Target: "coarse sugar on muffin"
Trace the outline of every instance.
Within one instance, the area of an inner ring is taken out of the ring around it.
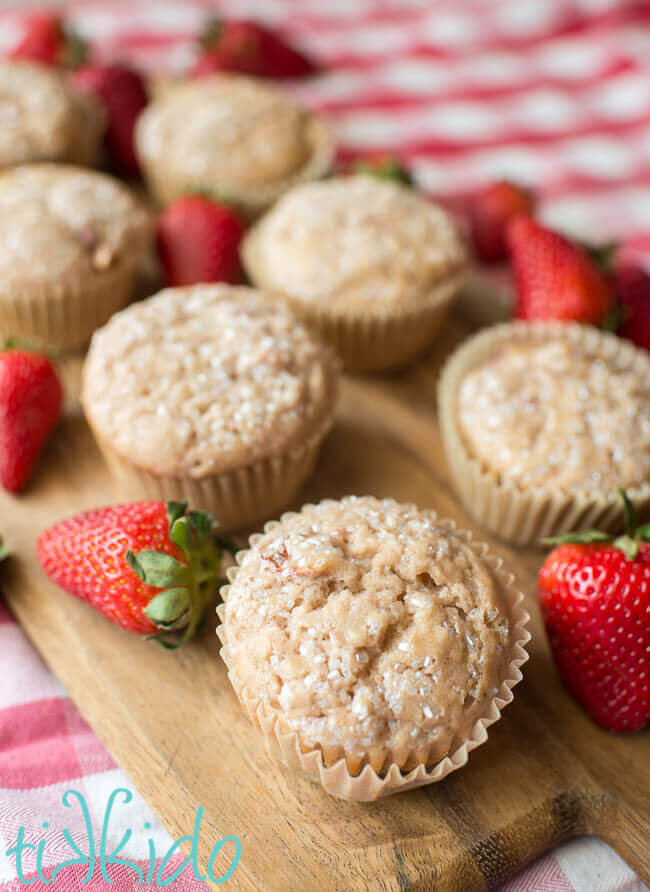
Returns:
[[[466,248],[453,221],[440,206],[427,201],[411,188],[364,174],[295,186],[246,234],[241,253],[249,276],[257,286],[285,295],[338,349],[347,368],[360,369],[388,368],[408,361],[427,345],[442,323],[451,300],[463,280],[467,265]]]
[[[484,363],[467,375],[460,388],[458,409],[461,431],[469,449],[496,473],[509,476],[523,485],[545,485],[568,489],[632,487],[650,479],[650,378],[643,379],[629,369],[616,369],[601,356],[562,339],[550,339],[542,343],[521,342],[506,344]]]
[[[282,90],[258,79],[230,74],[218,74],[174,87],[150,104],[138,120],[136,138],[138,155],[151,190],[161,203],[166,203],[192,189],[207,189],[232,201],[247,216],[254,216],[267,207],[292,184],[324,175],[332,165],[334,150],[332,135],[323,120],[300,107]]]
[[[249,288],[206,284],[166,290],[117,314],[93,338],[84,370],[82,401],[88,419],[109,462],[120,477],[156,496],[186,498],[194,505],[212,510],[224,526],[237,527],[274,513],[289,501],[314,464],[320,442],[331,422],[337,390],[337,364],[333,354],[298,321],[287,306]]]
[[[103,111],[95,99],[75,90],[61,73],[49,67],[26,61],[0,61],[0,168],[9,167],[25,162],[52,161],[92,165],[97,161],[105,123]]]
[[[461,345],[441,375],[439,400],[442,434],[452,474],[463,500],[474,516],[505,537],[524,543],[580,527],[605,525],[612,530],[622,519],[617,488],[622,486],[642,511],[650,504],[650,356],[626,342],[586,325],[555,323],[512,323],[489,329]]]
[[[421,766],[431,767],[466,743],[511,674],[514,647],[526,638],[519,626],[511,592],[467,536],[429,511],[373,497],[351,497],[304,507],[299,514],[289,514],[251,541],[251,548],[242,555],[224,595],[220,633],[231,680],[255,725],[261,711],[274,719],[269,736],[295,733],[301,752],[319,750],[327,767],[343,758],[352,777],[368,765],[381,777],[394,764],[404,773]]]
[[[31,163],[0,172],[0,242],[3,247],[0,257],[0,333],[56,349],[80,346],[87,342],[93,331],[130,299],[135,281],[138,263],[150,240],[152,225],[149,213],[124,185],[110,176],[76,166]]]

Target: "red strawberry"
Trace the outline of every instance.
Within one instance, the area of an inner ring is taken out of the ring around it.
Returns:
[[[261,77],[276,78],[294,78],[312,73],[316,68],[309,59],[286,43],[271,30],[255,22],[244,20],[231,20],[227,21],[211,21],[201,42],[205,50],[192,70],[193,76],[203,76],[219,71],[233,71]]]
[[[95,95],[105,109],[108,121],[105,136],[105,145],[114,164],[122,173],[131,176],[138,176],[139,168],[134,145],[134,127],[139,114],[149,101],[143,79],[136,71],[121,65],[108,65],[90,64],[77,69],[72,75],[73,82],[77,87]]]
[[[244,231],[244,225],[229,206],[198,195],[184,197],[172,202],[163,212],[158,220],[157,233],[157,244],[159,256],[169,284],[174,286],[219,281],[235,284],[241,281],[242,273],[239,255],[239,247]]]
[[[10,58],[31,60],[50,66],[79,64],[85,55],[85,46],[76,36],[67,32],[59,15],[50,11],[41,11],[28,14],[23,21],[23,34],[19,42],[10,53]]]
[[[555,232],[542,226],[527,215],[519,215],[508,224],[507,235],[517,292],[515,315],[522,319],[573,320],[597,325],[603,322],[613,303],[613,295],[605,275],[600,271],[584,249]]]
[[[629,339],[638,346],[650,350],[650,274],[641,267],[631,263],[627,263],[615,269],[612,277],[614,290],[618,299],[622,317],[622,321],[617,332],[620,336]]]
[[[5,489],[14,493],[21,491],[27,482],[45,443],[59,419],[63,399],[61,386],[53,366],[48,358],[38,353],[20,349],[10,349],[0,353],[0,482]]]
[[[231,546],[214,533],[215,520],[209,513],[187,512],[187,503],[143,501],[89,511],[58,523],[42,534],[37,543],[38,557],[48,576],[70,594],[88,603],[113,622],[131,631],[155,637],[168,647],[179,646],[195,633],[220,579],[222,548]]]
[[[391,180],[398,183],[409,186],[414,186],[413,178],[409,170],[403,165],[399,159],[393,156],[384,154],[380,154],[363,159],[359,159],[355,164],[353,168],[354,172],[371,175],[381,179]]]
[[[650,523],[637,528],[633,507],[623,493],[626,505],[627,532],[616,539],[597,531],[584,531],[547,541],[558,545],[548,556],[539,574],[539,595],[554,658],[564,683],[595,722],[607,729],[617,731],[636,731],[645,726],[650,718]]]
[[[477,256],[486,263],[498,261],[506,259],[508,251],[506,239],[507,224],[518,214],[531,214],[534,205],[533,196],[529,191],[514,183],[505,180],[491,183],[471,197],[467,209],[470,231]]]

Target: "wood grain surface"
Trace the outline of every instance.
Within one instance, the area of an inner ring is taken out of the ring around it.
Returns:
[[[336,800],[308,781],[294,778],[269,758],[236,701],[220,659],[211,615],[201,639],[172,654],[117,628],[49,583],[37,564],[33,545],[40,531],[65,515],[112,501],[110,481],[84,421],[72,408],[51,444],[33,485],[19,500],[1,495],[2,530],[16,557],[6,565],[4,590],[9,604],[29,636],[91,724],[174,838],[192,832],[197,806],[206,808],[200,844],[203,867],[215,841],[227,834],[238,834],[244,846],[241,861],[227,887],[235,889],[302,890],[475,890],[493,887],[560,840],[575,834],[594,833],[609,842],[646,882],[650,882],[650,735],[616,736],[595,727],[560,686],[546,643],[535,597],[535,583],[542,552],[514,550],[475,529],[514,570],[532,616],[531,660],[501,721],[489,729],[489,741],[471,754],[469,764],[440,783],[371,803],[357,804]],[[436,423],[435,391],[440,362],[466,332],[461,322],[450,322],[428,356],[406,371],[392,376],[345,379],[336,425],[324,445],[318,468],[295,504],[352,493],[390,496],[434,509],[471,528],[450,487]]]

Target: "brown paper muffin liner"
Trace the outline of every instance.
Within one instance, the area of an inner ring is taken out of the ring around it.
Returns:
[[[319,424],[301,443],[280,453],[226,472],[212,474],[197,478],[188,476],[157,475],[133,465],[117,453],[111,446],[93,427],[86,413],[89,424],[121,495],[126,498],[147,498],[155,500],[174,500],[187,501],[193,509],[208,510],[213,513],[222,530],[233,531],[249,528],[255,524],[275,515],[290,503],[312,471],[323,439],[333,423],[333,401]]]
[[[83,346],[87,343],[95,329],[100,327],[116,312],[128,303],[134,288],[137,272],[138,255],[134,252],[133,256],[123,257],[115,267],[104,271],[91,279],[71,276],[45,283],[40,289],[32,287],[23,291],[18,290],[0,294],[0,338],[10,337],[55,350],[67,350]]]
[[[598,353],[621,369],[634,369],[646,380],[650,379],[650,356],[623,339],[590,326],[552,322],[528,322],[518,321],[489,328],[466,341],[452,354],[442,371],[438,391],[438,407],[441,435],[453,483],[465,507],[474,519],[501,537],[519,545],[537,544],[545,537],[560,535],[576,529],[592,527],[614,532],[624,526],[622,502],[618,493],[595,489],[570,491],[537,486],[523,487],[487,468],[469,452],[459,429],[456,410],[458,390],[465,376],[489,357],[502,345],[519,340],[542,342],[550,338],[564,338]],[[650,481],[626,491],[640,513],[650,509]]]
[[[328,124],[320,116],[310,115],[307,125],[307,138],[312,150],[305,163],[293,175],[264,186],[258,186],[248,189],[227,189],[228,198],[236,207],[246,220],[252,220],[266,210],[285,192],[294,185],[318,179],[326,175],[331,170],[335,155],[335,144],[333,135]],[[189,182],[186,176],[180,178],[169,171],[162,159],[151,161],[140,151],[139,158],[150,190],[162,206],[202,184],[204,188],[210,188],[210,181],[200,184]]]
[[[227,571],[229,582],[220,591],[223,602],[216,610],[220,621],[216,632],[222,644],[220,654],[228,669],[228,677],[245,711],[253,724],[262,733],[268,753],[280,760],[291,770],[321,784],[329,794],[346,799],[360,801],[373,801],[388,795],[439,781],[467,763],[471,751],[488,739],[487,728],[499,719],[502,711],[513,699],[512,689],[522,680],[521,666],[529,659],[525,647],[531,636],[526,627],[530,618],[523,606],[523,593],[513,588],[514,576],[503,569],[501,559],[489,553],[487,544],[474,541],[470,532],[456,529],[453,521],[439,518],[432,512],[442,526],[458,535],[489,567],[502,588],[508,606],[511,625],[510,658],[503,680],[495,696],[486,704],[484,716],[476,721],[468,738],[459,743],[451,753],[429,765],[418,750],[417,756],[407,747],[400,753],[390,751],[394,759],[380,775],[372,766],[371,760],[380,763],[385,761],[382,752],[366,753],[360,772],[358,756],[347,755],[341,747],[327,749],[303,744],[297,731],[283,726],[281,717],[250,692],[230,664],[227,640],[223,620],[230,586],[247,551],[243,550],[236,555],[236,565]],[[265,533],[277,527],[290,514],[264,525]],[[263,535],[259,533],[249,537],[251,548],[260,541]],[[411,771],[401,770],[400,765],[419,762]]]

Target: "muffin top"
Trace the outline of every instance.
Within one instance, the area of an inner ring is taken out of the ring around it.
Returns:
[[[365,175],[329,179],[294,187],[252,228],[244,243],[243,257],[247,270],[257,285],[284,293],[298,300],[328,307],[334,311],[375,312],[416,309],[432,296],[436,288],[464,268],[466,261],[465,249],[454,223],[442,208],[423,199],[413,189]]]
[[[0,252],[0,292],[14,293],[73,276],[78,281],[103,274],[127,256],[133,258],[145,244],[150,234],[151,222],[149,214],[124,185],[109,176],[74,166],[46,164],[17,166],[0,173],[0,243],[4,249]]]
[[[94,335],[84,369],[83,402],[87,416],[98,435],[131,464],[159,475],[188,475],[194,477],[231,470],[296,446],[329,419],[336,394],[337,364],[328,348],[315,339],[284,304],[248,288],[206,284],[165,290],[118,313]]]
[[[310,124],[312,116],[293,102],[283,91],[259,80],[241,76],[218,74],[188,82],[171,90],[150,104],[139,120],[137,130],[138,151],[144,164],[160,164],[160,175],[191,184],[211,186],[236,199],[240,194],[262,189],[291,178],[304,167],[314,150]]]
[[[60,73],[50,68],[29,62],[15,61],[0,61],[0,168],[31,161],[70,161],[91,163],[95,158],[84,156],[89,152],[94,155],[99,143],[103,122],[102,111],[92,98],[73,89]],[[88,145],[89,131],[93,131],[92,147]]]
[[[508,662],[510,624],[504,594],[490,569],[464,541],[432,513],[389,500],[349,497],[304,507],[299,514],[287,515],[246,552],[227,594],[224,621],[229,666],[251,694],[280,716],[284,727],[297,732],[304,746],[341,747],[346,753],[363,754],[380,748],[391,759],[406,751],[428,752],[436,762],[467,737],[503,680]]]
[[[489,469],[523,486],[533,485],[571,490],[614,490],[617,486],[632,487],[650,480],[650,376],[641,376],[633,369],[620,369],[609,359],[583,344],[560,337],[552,337],[544,341],[518,341],[496,348],[495,353],[467,375],[461,384],[458,399],[458,418],[461,434],[469,451]]]

